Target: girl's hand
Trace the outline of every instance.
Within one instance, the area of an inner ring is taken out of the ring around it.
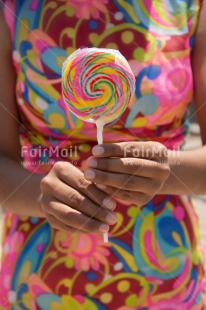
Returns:
[[[148,202],[152,197],[158,193],[166,180],[169,176],[170,172],[170,168],[168,162],[168,152],[165,146],[157,142],[126,142],[122,143],[115,143],[99,145],[93,148],[93,157],[91,157],[86,161],[89,168],[85,172],[85,178],[93,182],[106,193],[115,198],[130,202],[135,204],[141,206]]]
[[[109,225],[115,224],[116,220],[115,214],[111,211],[115,208],[116,203],[106,194],[89,181],[86,180],[82,172],[71,164],[67,162],[57,162],[48,174],[42,179],[41,184],[42,196],[40,201],[42,209],[45,214],[48,221],[54,228],[67,231],[74,232],[87,233],[91,232],[96,233],[103,233],[109,231]]]

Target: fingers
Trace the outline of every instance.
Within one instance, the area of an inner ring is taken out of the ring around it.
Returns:
[[[68,188],[67,184],[61,183],[59,181],[58,186],[56,186],[53,190],[53,196],[55,200],[58,200],[66,205],[71,207],[71,208],[80,212],[86,215],[94,218],[104,223],[111,225],[115,224],[116,220],[115,212],[111,212],[105,208],[96,204],[88,198],[83,195],[79,192],[72,188]]]
[[[53,201],[52,203],[50,202],[51,213],[47,216],[47,218],[49,222],[53,227],[57,229],[64,230],[72,232],[80,232],[85,231],[83,232],[103,233],[108,232],[109,228],[109,225],[99,222],[99,221],[85,215],[76,210],[73,209],[57,201]]]
[[[68,225],[64,223],[63,223],[56,218],[56,217],[50,214],[47,217],[47,219],[50,225],[55,229],[61,230],[63,231],[70,232],[74,234],[79,233],[89,233],[85,231],[78,228],[78,229],[74,227]]]
[[[85,171],[84,175],[87,180],[93,182],[106,193],[115,198],[131,202],[133,202],[138,205],[142,205],[150,200],[153,196],[159,192],[165,181],[169,177],[170,169],[168,162],[168,151],[166,147],[160,143],[156,142],[124,142],[120,143],[114,143],[95,146],[92,151],[94,156],[88,159],[87,162],[89,168]]]
[[[106,193],[116,198],[124,201],[128,201],[135,204],[139,206],[141,206],[148,202],[150,199],[150,195],[142,192],[138,192],[120,189],[119,188],[115,188],[111,186],[105,186],[101,184],[97,184],[97,187],[104,190]]]
[[[115,224],[117,220],[115,214],[111,211],[116,207],[116,202],[109,198],[107,194],[103,192],[90,182],[85,179],[83,173],[68,163],[63,162],[55,165],[47,175],[42,179],[41,184],[42,195],[41,200],[42,209],[53,227],[65,230],[73,231],[77,230],[89,232],[96,232],[103,233],[109,231],[109,225]]]
[[[153,161],[144,159],[134,158],[100,158],[90,157],[87,161],[87,163],[88,167],[93,168],[104,171],[121,173],[152,178],[153,177],[158,176],[158,178],[160,178],[164,179],[168,173],[168,169],[167,165]]]
[[[118,173],[106,172],[99,170],[93,169],[89,169],[85,171],[85,178],[92,181],[96,183],[99,183],[104,185],[108,185],[114,187],[126,190],[135,191],[142,191],[146,189],[144,188],[149,188],[149,186],[152,186],[152,181],[148,178],[131,175]]]
[[[92,201],[100,206],[104,206],[108,209],[113,210],[116,206],[116,202],[105,194],[105,193],[100,190],[93,184],[89,181],[85,179],[84,174],[72,165],[70,163],[58,162],[55,167],[57,176],[66,184],[70,186],[71,188],[75,189],[79,192],[80,192],[86,196]],[[54,183],[50,185],[54,188]]]
[[[155,142],[123,142],[119,143],[111,143],[100,145],[95,146],[92,151],[93,155],[96,157],[124,157],[145,158],[163,162],[168,160],[167,159],[167,148],[163,145],[161,143]]]

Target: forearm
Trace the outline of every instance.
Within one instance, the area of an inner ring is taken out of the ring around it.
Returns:
[[[179,151],[175,152],[171,151],[169,152],[169,156],[170,174],[164,185],[160,190],[160,194],[162,194],[199,195],[206,194],[206,146],[201,147],[201,148],[189,151]]]
[[[0,205],[4,210],[8,210],[12,212],[17,214],[30,216],[37,217],[45,217],[42,211],[39,203],[41,194],[40,187],[40,182],[42,178],[42,175],[35,174],[26,170],[18,163],[12,159],[3,155],[0,155]]]

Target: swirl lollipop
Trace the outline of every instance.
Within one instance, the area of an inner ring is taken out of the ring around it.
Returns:
[[[124,111],[131,100],[135,90],[135,79],[127,60],[123,57],[119,51],[110,49],[96,48],[86,48],[82,49],[79,49],[67,58],[63,65],[62,72],[62,93],[64,101],[71,112],[84,121],[95,123],[97,127],[97,139],[99,144],[103,143],[102,134],[104,125],[117,119]],[[108,237],[106,233],[104,237],[105,242]]]

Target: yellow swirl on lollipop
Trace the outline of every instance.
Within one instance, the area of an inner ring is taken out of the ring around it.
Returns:
[[[64,100],[71,112],[73,113],[81,119],[85,121],[96,123],[99,121],[104,124],[112,121],[116,119],[122,114],[132,98],[135,90],[135,78],[128,63],[119,51],[108,49],[98,48],[86,48],[82,49],[79,49],[68,57],[63,66],[62,75],[62,92]]]

